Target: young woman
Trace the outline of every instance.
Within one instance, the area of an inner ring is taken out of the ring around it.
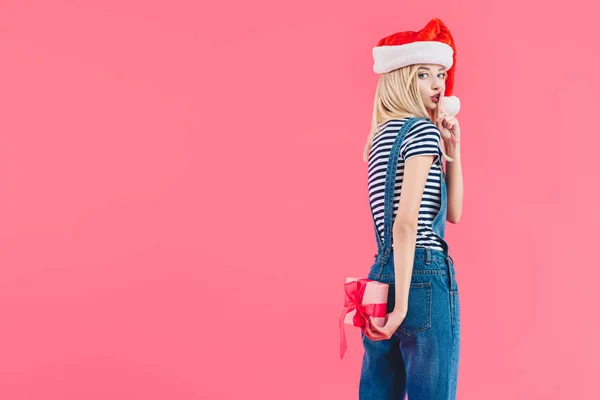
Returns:
[[[446,221],[457,223],[461,217],[463,189],[460,148],[460,127],[455,115],[461,107],[458,99],[452,95],[456,55],[452,37],[446,26],[438,19],[434,19],[420,32],[400,32],[382,39],[373,50],[374,71],[380,74],[375,99],[372,130],[365,148],[364,158],[368,163],[368,186],[378,251],[367,278],[390,284],[386,324],[380,328],[371,321],[361,334],[365,351],[360,378],[359,399],[404,399],[407,393],[410,400],[447,400],[456,398],[460,341],[460,312],[458,286],[448,244],[444,239]]]

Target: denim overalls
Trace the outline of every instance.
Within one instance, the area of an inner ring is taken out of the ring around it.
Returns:
[[[361,333],[364,350],[359,388],[359,400],[403,400],[408,392],[409,400],[454,400],[456,395],[459,361],[460,339],[460,313],[459,296],[453,261],[448,252],[448,245],[444,240],[447,206],[447,189],[443,172],[441,176],[441,207],[433,222],[433,230],[441,240],[444,251],[420,247],[416,247],[408,301],[408,312],[401,325],[389,340],[372,341]],[[404,122],[391,150],[386,173],[384,204],[384,237],[382,241],[375,225],[378,252],[368,275],[369,279],[389,284],[387,313],[394,309],[395,293],[394,256],[391,244],[393,221],[393,197],[398,159],[402,140],[417,119],[413,118]],[[438,163],[443,171],[442,159],[438,157]]]

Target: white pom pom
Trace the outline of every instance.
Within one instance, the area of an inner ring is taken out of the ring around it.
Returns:
[[[449,96],[443,98],[443,107],[447,114],[451,116],[453,116],[457,115],[460,110],[460,100],[455,96]]]

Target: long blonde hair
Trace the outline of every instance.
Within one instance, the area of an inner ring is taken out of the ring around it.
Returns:
[[[367,162],[374,138],[379,131],[380,126],[386,122],[393,119],[399,119],[407,117],[429,118],[433,121],[437,121],[438,110],[437,108],[430,114],[426,108],[420,95],[417,79],[417,74],[420,64],[414,64],[385,73],[380,74],[376,89],[371,128],[363,154],[363,160]],[[444,158],[450,161],[452,160],[442,151]]]

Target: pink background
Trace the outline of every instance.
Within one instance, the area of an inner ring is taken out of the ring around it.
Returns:
[[[340,362],[338,322],[345,276],[366,275],[376,248],[366,193],[366,165],[360,160],[370,120],[376,76],[372,71],[371,49],[378,39],[395,31],[420,29],[433,15],[442,18],[452,29],[459,49],[455,93],[460,97],[466,208],[461,223],[448,228],[461,294],[463,339],[458,399],[597,399],[600,325],[597,321],[600,288],[598,138],[599,85],[596,1],[549,2],[520,0],[429,2],[301,1],[209,2],[183,1],[2,1],[0,5],[0,399],[355,399],[362,353],[357,330],[349,332],[349,351]]]

